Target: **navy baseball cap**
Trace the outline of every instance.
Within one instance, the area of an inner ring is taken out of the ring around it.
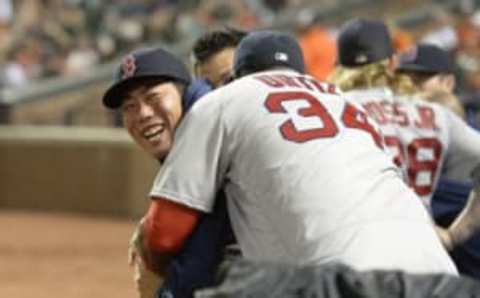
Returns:
[[[411,48],[399,55],[399,63],[396,70],[401,72],[406,71],[428,73],[434,74],[439,73],[453,73],[453,65],[448,52],[435,45],[427,44],[421,44]]]
[[[251,73],[271,69],[269,68],[280,66],[288,67],[301,73],[305,73],[305,68],[302,50],[295,38],[287,34],[273,31],[258,31],[247,34],[239,44],[235,52],[233,70],[235,77],[240,77]]]
[[[376,62],[391,57],[393,53],[392,43],[388,29],[384,23],[380,21],[367,20],[363,19],[355,19],[344,24],[340,30],[339,36],[337,41],[339,54],[339,63],[344,66],[351,67],[359,66]]]
[[[103,97],[103,104],[107,107],[113,109],[120,107],[123,101],[125,94],[130,88],[147,79],[156,79],[168,81],[176,81],[188,85],[191,81],[191,77],[187,67],[179,58],[167,51],[161,48],[150,48],[135,51],[125,56],[122,61],[115,74],[115,82],[105,93]]]

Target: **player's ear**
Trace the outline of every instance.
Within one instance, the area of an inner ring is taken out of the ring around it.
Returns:
[[[190,61],[192,69],[193,74],[196,79],[199,75],[200,71],[200,63],[193,53],[190,56]]]
[[[391,72],[394,72],[398,66],[398,60],[399,62],[398,56],[397,54],[393,54],[392,56],[388,58],[388,67]]]
[[[193,63],[193,74],[195,78],[199,78],[201,74],[200,73],[200,65],[199,63],[195,63],[194,65]]]
[[[178,91],[181,96],[183,96],[184,92],[185,92],[186,88],[185,84],[178,82],[174,82],[174,84]]]
[[[447,74],[449,75],[445,75],[445,84],[448,90],[453,93],[454,90],[456,85],[456,80],[454,75],[452,74]]]

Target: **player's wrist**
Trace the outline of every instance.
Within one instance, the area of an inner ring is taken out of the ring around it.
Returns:
[[[445,232],[445,239],[444,244],[447,250],[448,251],[452,251],[456,246],[456,245],[452,232],[451,233],[450,229],[446,229]]]
[[[131,251],[130,254],[134,253],[136,255],[145,263],[147,258],[148,258],[148,253],[147,248],[145,244],[145,239],[144,226],[145,220],[143,217],[138,223],[130,239],[129,246],[129,251]]]
[[[461,222],[456,224],[454,223],[448,230],[452,245],[452,249],[462,245],[470,239],[479,229],[478,225],[473,218],[469,217],[470,218],[464,218]]]
[[[453,250],[454,246],[454,243],[452,239],[452,235],[450,230],[437,226],[435,226],[435,229],[439,238],[440,238],[442,244],[447,251],[449,251]]]

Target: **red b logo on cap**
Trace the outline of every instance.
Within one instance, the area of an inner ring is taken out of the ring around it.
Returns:
[[[136,68],[135,57],[132,55],[128,55],[123,59],[121,67],[122,73],[122,79],[126,79],[133,76],[135,74]]]

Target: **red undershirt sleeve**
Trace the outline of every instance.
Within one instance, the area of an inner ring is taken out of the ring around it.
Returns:
[[[144,227],[145,243],[150,250],[155,253],[168,254],[177,253],[182,247],[187,238],[193,231],[197,223],[201,212],[181,204],[173,202],[163,198],[153,198],[150,205],[149,209],[145,218]]]

